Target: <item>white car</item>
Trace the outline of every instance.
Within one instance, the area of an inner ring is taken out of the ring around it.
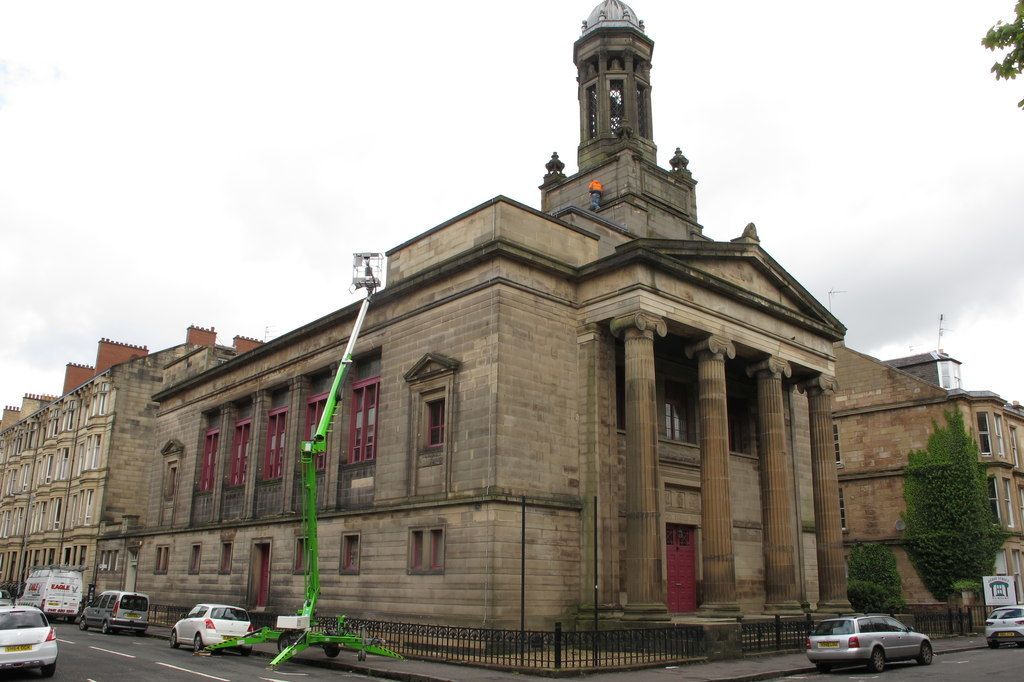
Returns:
[[[188,614],[174,625],[169,637],[169,647],[176,648],[183,644],[192,646],[193,651],[198,652],[208,646],[243,637],[253,631],[247,610],[239,607],[220,604],[197,604]],[[234,648],[245,657],[252,653],[252,648],[247,646],[239,646]]]
[[[35,607],[27,606],[0,606],[0,670],[31,668],[39,668],[43,677],[51,677],[55,674],[58,649],[55,632],[48,622],[44,613]]]
[[[985,636],[990,648],[997,648],[1003,643],[1015,643],[1019,647],[1024,647],[1024,607],[1004,607],[996,609],[990,614],[986,620]]]

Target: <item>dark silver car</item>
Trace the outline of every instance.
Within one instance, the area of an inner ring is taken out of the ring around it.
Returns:
[[[805,643],[807,656],[820,672],[827,672],[836,666],[865,664],[871,672],[882,672],[887,661],[906,660],[915,660],[922,665],[930,665],[933,659],[932,646],[928,637],[915,631],[892,617],[880,615],[869,615],[832,618],[819,623]]]

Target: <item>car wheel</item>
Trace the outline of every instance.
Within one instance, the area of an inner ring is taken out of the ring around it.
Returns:
[[[83,616],[79,619],[79,626],[80,630],[85,631],[88,629],[88,625],[86,619],[83,614]]]
[[[244,656],[246,657],[251,655],[252,653],[252,647],[239,647],[238,651],[239,651],[240,655]]]
[[[101,632],[104,634],[113,634],[113,630],[110,626],[107,620],[104,620],[101,625]]]
[[[202,651],[204,647],[201,636],[198,632],[194,637],[193,644],[193,651],[197,653]]]
[[[278,651],[280,652],[299,641],[303,634],[303,632],[299,630],[286,630],[280,634],[277,643]]]
[[[989,648],[994,649],[998,649],[1000,645],[998,641],[994,640],[989,640],[988,643]]]
[[[142,637],[146,635],[146,630],[136,630],[135,632],[136,636]]]
[[[334,658],[338,656],[341,650],[341,646],[337,644],[329,643],[323,646],[323,650],[326,656],[330,658]]]
[[[1019,648],[1024,648],[1024,642],[1017,642],[1016,645]]]
[[[178,640],[176,629],[172,629],[172,630],[169,636],[169,646],[175,649],[179,648],[180,644]]]
[[[877,647],[872,650],[871,656],[868,662],[868,670],[873,673],[881,673],[885,667],[885,654],[881,647]]]
[[[830,664],[824,663],[816,663],[815,666],[819,673],[827,673],[831,671],[832,667]]]
[[[40,670],[42,678],[49,678],[54,676],[56,668],[56,661],[54,663],[42,666]]]
[[[917,663],[921,665],[930,665],[933,660],[933,651],[931,645],[927,642],[922,642],[919,654],[916,659]]]

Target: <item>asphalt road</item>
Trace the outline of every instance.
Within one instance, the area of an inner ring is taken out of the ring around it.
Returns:
[[[58,658],[56,675],[51,679],[72,682],[144,682],[152,680],[180,682],[314,682],[340,679],[367,680],[371,678],[351,673],[293,664],[275,672],[266,669],[269,659],[255,655],[246,657],[231,653],[215,656],[195,656],[189,648],[171,649],[166,640],[129,634],[105,635],[93,629],[83,632],[75,624],[54,624],[58,639]],[[38,671],[1,671],[0,682],[40,679]]]
[[[888,664],[881,674],[870,673],[864,667],[839,669],[826,674],[806,674],[776,679],[783,680],[794,680],[805,679],[819,682],[847,680],[883,680],[890,682],[917,680],[949,680],[957,682],[967,682],[973,680],[999,681],[1020,680],[1024,669],[1024,648],[1004,647],[997,650],[981,649],[936,656],[931,666],[921,666],[913,662]]]

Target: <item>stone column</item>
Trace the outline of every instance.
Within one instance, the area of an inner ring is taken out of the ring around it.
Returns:
[[[626,578],[627,603],[624,608],[625,616],[635,618],[667,617],[666,596],[662,565],[664,533],[659,511],[660,498],[657,455],[658,433],[653,341],[655,333],[665,337],[668,328],[662,318],[641,312],[614,319],[611,324],[612,332],[625,338],[626,476],[626,544],[624,573]]]
[[[746,368],[748,376],[756,377],[758,410],[760,477],[762,502],[763,546],[765,569],[765,610],[769,613],[801,613],[797,590],[792,503],[793,497],[793,483],[786,444],[785,419],[783,402],[782,377],[791,377],[790,363],[774,358],[768,358]]]
[[[817,609],[824,612],[850,612],[852,608],[848,600],[839,506],[838,480],[834,456],[832,429],[832,395],[836,386],[833,378],[821,375],[798,386],[807,395],[811,444],[813,498],[818,572],[819,594]]]
[[[729,472],[728,426],[725,373],[725,358],[735,358],[735,348],[729,340],[716,336],[712,336],[684,349],[688,358],[696,358],[698,367],[699,410],[701,465],[701,539],[703,602],[700,607],[703,614],[710,617],[726,616],[736,617],[740,612],[736,599],[735,564],[732,537],[732,521]]]

